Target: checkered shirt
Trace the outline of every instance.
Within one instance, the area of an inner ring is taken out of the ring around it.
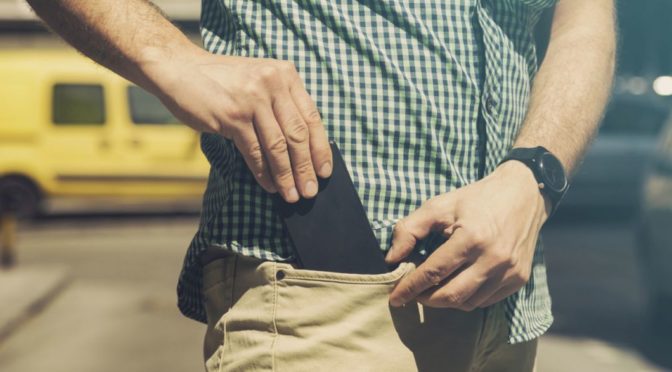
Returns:
[[[321,113],[328,136],[338,144],[382,251],[389,249],[395,223],[435,195],[446,193],[475,181],[492,171],[512,146],[526,113],[532,80],[538,68],[532,31],[542,10],[555,4],[555,0],[388,0],[366,1],[326,0],[202,0],[201,29],[205,49],[217,54],[292,60]],[[293,247],[268,194],[257,183],[233,142],[213,134],[202,134],[202,150],[212,165],[199,228],[188,250],[178,284],[179,308],[186,316],[205,323],[199,255],[211,245],[268,260],[293,260]],[[531,277],[527,285],[505,300],[510,344],[535,339],[547,330],[553,321],[541,240],[538,241]],[[435,232],[415,246],[422,252],[430,253],[447,239]]]

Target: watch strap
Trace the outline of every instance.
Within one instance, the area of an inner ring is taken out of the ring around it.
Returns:
[[[540,186],[540,191],[543,195],[548,196],[551,203],[551,211],[549,217],[554,213],[558,206],[568,187],[567,185],[563,190],[558,191],[554,190],[549,187],[546,187],[546,183],[541,173],[541,157],[545,154],[553,154],[541,145],[533,148],[524,148],[520,147],[511,149],[507,155],[500,161],[498,165],[510,160],[517,160],[528,166],[531,170],[537,182]]]

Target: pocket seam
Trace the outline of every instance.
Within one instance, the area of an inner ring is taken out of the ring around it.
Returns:
[[[331,282],[355,284],[370,285],[378,285],[389,284],[395,282],[411,271],[415,265],[409,262],[403,262],[397,269],[389,273],[377,274],[354,274],[333,272],[299,269],[281,269],[285,274],[283,281],[301,280],[315,282]]]
[[[206,369],[209,372],[218,372],[222,370],[221,367],[222,355],[223,349],[223,345],[219,345],[213,354],[207,359],[205,363]],[[211,367],[215,367],[216,368],[211,368]]]
[[[225,314],[224,314],[220,320],[221,324],[222,324],[221,328],[223,333],[223,339],[222,352],[220,355],[220,362],[219,360],[220,366],[220,372],[223,371],[223,357],[225,349],[230,348],[231,344],[229,340],[228,341],[229,336],[227,331],[227,327],[228,315],[230,311],[230,307]]]
[[[228,278],[228,273],[219,280],[207,280],[206,278],[210,276],[212,271],[221,270],[219,271],[227,270],[229,265],[230,265],[228,256],[227,258],[220,258],[213,261],[207,264],[202,267],[203,284],[203,292],[204,292],[218,285],[226,282]],[[205,287],[205,282],[210,283]]]

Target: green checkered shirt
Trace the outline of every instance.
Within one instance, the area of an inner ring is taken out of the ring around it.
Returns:
[[[446,193],[475,181],[492,171],[511,147],[526,114],[532,79],[538,68],[532,31],[542,10],[554,4],[555,0],[388,0],[366,1],[326,0],[202,0],[201,31],[205,48],[212,53],[293,61],[321,114],[328,136],[338,144],[382,250],[390,248],[394,224],[434,195]],[[186,316],[205,322],[199,254],[213,245],[264,259],[284,261],[293,259],[293,249],[269,195],[259,186],[232,142],[212,133],[202,135],[202,149],[212,165],[199,228],[187,252],[178,285],[179,307]],[[527,286],[505,300],[511,343],[527,341],[544,333],[553,322],[541,241],[534,257],[532,274]],[[435,233],[420,242],[416,248],[429,254],[447,238]]]

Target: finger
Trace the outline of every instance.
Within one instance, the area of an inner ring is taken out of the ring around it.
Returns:
[[[301,114],[309,129],[309,142],[312,161],[315,167],[315,171],[321,178],[328,178],[331,174],[333,166],[331,148],[328,141],[328,137],[320,116],[319,112],[313,100],[305,89],[297,73],[295,82],[290,88],[294,103]]]
[[[487,280],[487,276],[483,275],[479,270],[472,265],[461,272],[451,279],[445,284],[435,289],[432,289],[421,294],[417,297],[417,301],[429,307],[456,308],[461,308],[468,299],[481,288],[481,287]]]
[[[467,299],[463,301],[462,306],[459,307],[461,310],[468,311],[474,310],[475,308],[479,307],[487,300],[500,290],[504,285],[503,281],[504,279],[504,273],[499,274],[499,273],[494,276],[492,276],[484,283],[480,287],[476,292]]]
[[[234,143],[241,153],[248,167],[259,184],[268,192],[273,193],[277,192],[270,174],[268,164],[263,154],[262,149],[255,132],[251,125],[245,127],[247,128],[238,131],[233,137],[232,136]]]
[[[454,221],[448,221],[445,219],[452,219],[452,214],[449,208],[446,196],[441,196],[442,201],[435,197],[425,202],[407,216],[399,220],[395,225],[392,240],[391,247],[385,259],[389,263],[398,262],[409,254],[413,249],[419,240],[423,239],[432,231],[439,228],[443,230]]]
[[[399,306],[408,302],[415,298],[423,291],[435,285],[458,269],[468,261],[467,252],[469,244],[468,235],[463,233],[458,229],[449,240],[444,243],[433,253],[415,270],[399,282],[390,294],[390,304],[393,306]]]
[[[285,200],[292,202],[297,201],[299,197],[295,187],[294,180],[291,169],[291,164],[284,135],[269,106],[260,105],[255,113],[254,122],[256,133],[259,137],[260,143],[268,163],[269,173],[273,182]]]
[[[514,284],[510,284],[501,288],[487,299],[480,304],[479,307],[484,308],[490,306],[503,300],[515,293],[520,289],[520,286]]]
[[[317,179],[315,173],[310,150],[310,144],[309,129],[298,110],[287,90],[287,92],[276,95],[273,104],[273,109],[274,113],[286,140],[287,149],[291,162],[291,170],[296,187],[304,197],[309,198],[314,196],[317,192]]]

